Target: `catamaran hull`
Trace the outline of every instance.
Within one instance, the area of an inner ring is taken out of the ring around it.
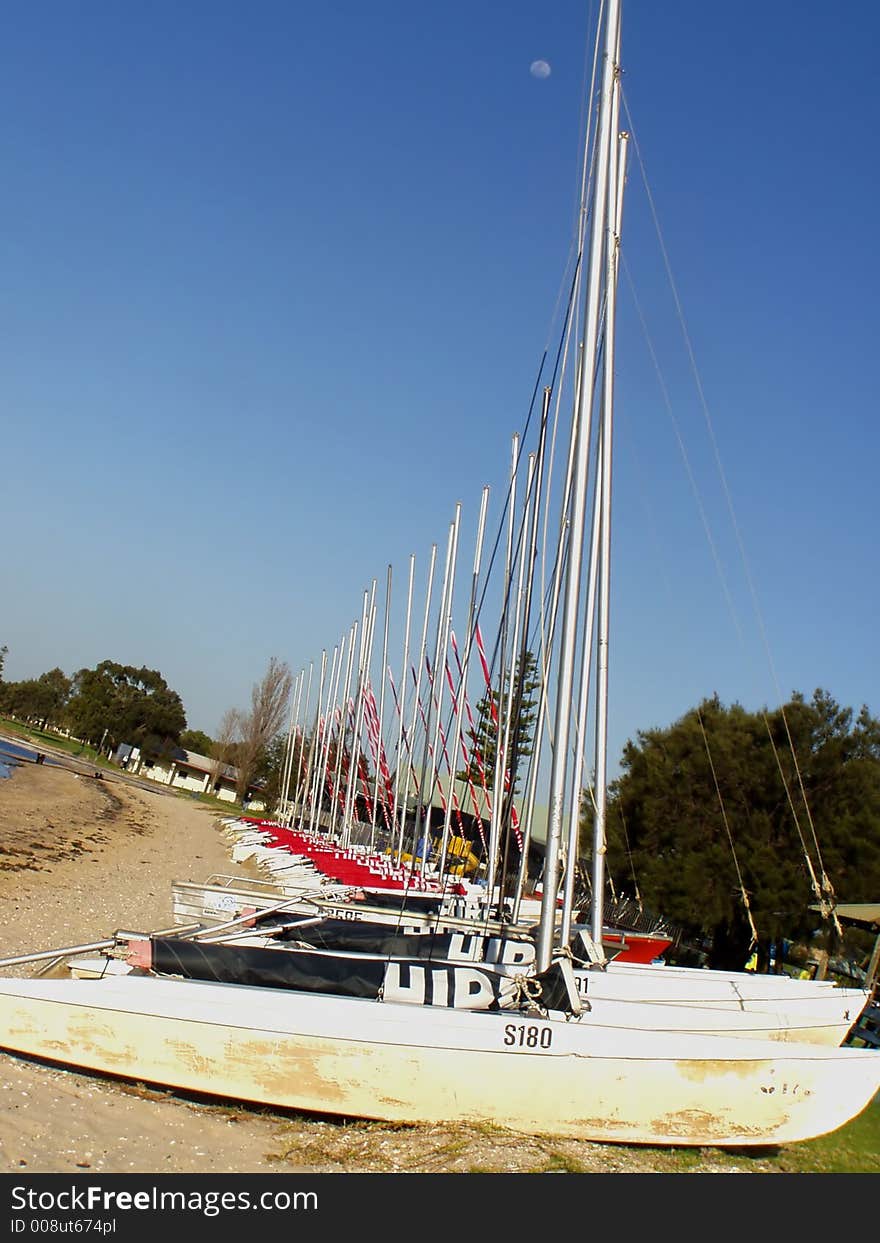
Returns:
[[[639,1022],[647,1018],[648,1027],[688,1026],[680,1022],[680,1017],[690,1011],[704,1016],[702,1022],[708,1022],[707,1012],[715,1011],[718,1030],[723,1031],[725,1023],[747,1035],[750,1023],[755,1025],[755,1036],[765,1027],[767,1037],[785,1041],[840,1045],[858,1020],[870,997],[865,990],[815,986],[810,982],[793,981],[804,988],[769,987],[762,991],[762,981],[756,984],[746,975],[742,981],[705,978],[708,973],[694,972],[692,976],[647,977],[615,970],[612,963],[605,972],[578,971],[576,975],[579,992],[595,1005],[617,1003],[639,1009]]]
[[[837,997],[844,990],[830,989],[823,995],[798,1000],[801,1004],[765,1001],[735,1009],[732,1004],[694,1002],[675,1004],[653,1000],[640,1001],[632,993],[615,996],[606,974],[590,977],[585,973],[575,973],[576,984],[585,1004],[590,1006],[589,1026],[639,1028],[650,1033],[718,1035],[731,1038],[840,1046],[859,1016],[865,1000],[856,995],[856,1004]],[[109,975],[129,975],[133,969],[117,958],[83,956],[69,963],[71,974],[78,979],[101,979]],[[426,996],[433,966],[440,967],[440,963],[421,962],[410,966],[410,977],[419,972],[423,982],[422,997]],[[265,941],[254,939],[254,945],[265,945]],[[275,952],[297,952],[280,947]]]
[[[578,991],[596,1008],[603,1021],[610,1006],[624,1007],[610,1021],[616,1025],[637,1025],[648,1030],[713,1032],[742,1037],[840,1046],[870,999],[867,990],[835,987],[831,981],[794,980],[786,976],[733,973],[620,963],[615,960],[603,970],[575,970]],[[238,917],[251,897],[255,905],[272,906],[269,897],[215,886],[176,881],[173,888],[176,918],[206,920]],[[367,919],[355,906],[342,904],[331,912],[337,920],[348,914],[354,924],[380,926],[381,912],[371,910]],[[458,930],[471,949],[476,941],[473,922],[452,919],[448,924]],[[405,925],[398,924],[398,931],[414,929],[420,916],[407,912]],[[317,908],[304,902],[300,914],[313,914]],[[104,972],[106,959],[92,969],[92,975]],[[450,955],[476,961],[473,953]],[[710,1009],[725,1012],[714,1016],[704,1013]]]
[[[880,1086],[880,1055],[864,1050],[813,1048],[782,1052],[778,1043],[591,1027],[588,1013],[578,1023],[520,1015],[475,1013],[192,981],[132,976],[95,980],[8,980],[0,982],[0,1048],[76,1067],[227,1098],[329,1114],[411,1123],[486,1122],[516,1130],[594,1141],[686,1145],[763,1145],[798,1141],[835,1130],[863,1110]]]

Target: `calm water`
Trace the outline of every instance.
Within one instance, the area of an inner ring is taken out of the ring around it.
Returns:
[[[39,753],[33,748],[10,742],[0,736],[0,779],[11,777],[16,767],[20,766],[20,760],[34,761]],[[50,764],[56,761],[47,758],[45,762]]]

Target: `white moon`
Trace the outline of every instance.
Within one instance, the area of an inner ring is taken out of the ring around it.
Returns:
[[[530,74],[534,77],[540,79],[545,79],[551,75],[551,67],[549,63],[544,60],[540,59],[531,63],[530,70]]]

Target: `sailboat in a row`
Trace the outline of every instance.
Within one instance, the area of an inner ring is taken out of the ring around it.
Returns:
[[[413,780],[415,823],[408,854],[413,885],[403,887],[395,935],[445,938],[436,957],[408,939],[354,951],[339,929],[328,928],[320,893],[258,905],[212,927],[148,936],[120,932],[99,958],[99,968],[68,979],[0,979],[0,1047],[87,1069],[246,1101],[399,1122],[488,1122],[514,1129],[589,1140],[692,1145],[763,1145],[801,1140],[836,1129],[864,1109],[880,1086],[880,1054],[813,1039],[788,1044],[778,1038],[793,1009],[838,992],[829,986],[755,982],[751,997],[712,972],[696,986],[691,976],[604,963],[601,860],[605,809],[608,683],[610,514],[615,304],[625,145],[619,134],[620,0],[606,0],[601,35],[601,81],[596,133],[584,166],[590,169],[589,239],[579,271],[582,317],[568,473],[559,528],[565,544],[555,579],[559,619],[541,671],[545,690],[552,662],[556,685],[545,712],[553,715],[547,839],[541,912],[534,930],[522,936],[523,873],[536,791],[531,783],[518,830],[520,863],[503,867],[510,834],[489,849],[483,910],[468,928],[404,931],[412,897],[430,895],[430,804],[446,739],[441,740],[440,679],[449,640],[459,513],[451,526],[433,657],[421,652],[415,674],[416,704],[423,670],[429,686],[420,760],[414,754],[415,731],[400,715],[398,761]],[[309,828],[349,837],[358,815],[359,739],[377,740],[368,696],[347,689],[365,669],[374,609],[365,606],[356,660],[354,636],[328,680],[341,686],[356,745],[348,759],[326,730],[313,775]],[[592,650],[596,652],[596,840],[592,927],[579,929],[573,919],[572,866],[561,876],[562,860],[576,857],[577,814],[565,816],[581,781],[586,683]],[[500,644],[501,662],[523,650],[529,594],[536,576],[525,533],[516,556],[511,525]],[[467,662],[476,636],[475,610],[469,607],[461,669],[449,688],[455,708],[450,748],[456,758],[464,722]],[[506,738],[496,756],[492,822],[511,826],[512,789],[505,779]],[[437,872],[440,897],[460,897],[445,878],[454,809],[450,779]],[[537,531],[541,470],[530,466],[530,531]],[[334,772],[328,825],[320,824],[325,776]],[[518,871],[509,922],[504,920],[507,876]],[[837,999],[844,1024],[858,997]],[[404,794],[399,825],[402,834],[408,803]]]
[[[468,908],[456,883],[447,897],[436,881],[433,890],[403,896],[400,892],[341,887],[334,897],[308,883],[308,873],[301,884],[263,889],[254,885],[177,883],[174,888],[175,914],[182,924],[197,919],[205,928],[204,936],[228,943],[352,954],[377,954],[440,963],[478,963],[503,974],[518,974],[533,967],[536,959],[535,927],[527,920],[517,924],[486,919],[478,908]],[[833,982],[794,980],[787,976],[649,967],[606,952],[603,960],[586,927],[574,924],[571,943],[574,981],[581,999],[589,1001],[594,1021],[614,1019],[618,1023],[637,1023],[650,1030],[713,1031],[732,1036],[759,1036],[776,1040],[841,1045],[869,999],[866,989],[837,987]],[[229,821],[227,829],[233,841],[251,832],[247,821]]]

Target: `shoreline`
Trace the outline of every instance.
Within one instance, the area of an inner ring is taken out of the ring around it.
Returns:
[[[0,783],[0,958],[105,938],[121,927],[153,930],[172,925],[171,886],[174,880],[203,880],[213,873],[246,875],[232,860],[213,811],[184,798],[83,775],[52,765],[28,764]]]
[[[249,875],[233,861],[215,812],[185,798],[79,775],[58,766],[26,764],[0,783],[0,958],[102,940],[121,928],[150,930],[172,926],[171,885],[174,879],[204,881],[211,873]],[[0,1052],[0,1151],[3,1169],[46,1173],[92,1169],[107,1172],[264,1172],[279,1168],[265,1155],[275,1148],[278,1121],[227,1103],[201,1104],[163,1089],[152,1089]],[[31,975],[34,964],[2,969],[4,974]]]

